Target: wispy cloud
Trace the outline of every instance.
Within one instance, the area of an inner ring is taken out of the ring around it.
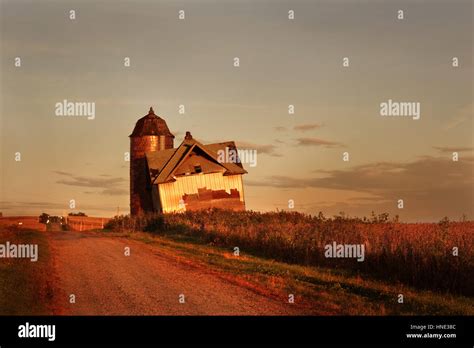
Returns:
[[[317,138],[307,137],[303,138],[299,138],[295,140],[297,140],[297,145],[300,146],[323,146],[329,148],[345,146],[342,143],[325,140]]]
[[[56,212],[58,214],[70,210],[69,202],[28,201],[0,201],[0,209],[7,215],[13,216],[14,215],[38,215],[42,212],[52,213]],[[118,206],[114,205],[107,205],[102,202],[97,204],[93,204],[81,203],[80,210],[102,212],[114,212]],[[110,216],[108,214],[104,216]]]
[[[320,124],[314,123],[312,124],[307,124],[297,125],[292,128],[296,131],[299,131],[304,132],[312,130],[321,128],[323,126]]]
[[[447,119],[447,123],[443,126],[444,130],[450,130],[455,128],[462,124],[471,118],[473,114],[474,110],[474,105],[471,101],[471,103],[465,105],[459,109],[455,115]]]
[[[423,156],[412,162],[377,162],[356,166],[346,170],[321,170],[315,171],[315,177],[299,178],[287,176],[274,176],[266,177],[260,180],[247,180],[246,185],[255,186],[294,189],[316,188],[340,190],[354,193],[358,192],[365,196],[374,197],[372,202],[363,198],[356,202],[345,201],[340,207],[350,207],[354,205],[376,208],[378,204],[382,210],[393,206],[398,199],[403,199],[410,214],[428,215],[441,217],[447,215],[460,216],[463,212],[472,217],[474,210],[474,197],[472,189],[474,185],[474,179],[472,175],[474,168],[474,156],[464,157],[460,162],[454,162],[444,157]]]
[[[111,189],[106,189],[102,191],[102,194],[109,195],[126,195],[130,192],[129,191],[125,189],[113,188],[109,188]]]
[[[472,147],[450,147],[434,146],[433,148],[441,152],[447,153],[454,152],[466,152],[473,151],[474,148]]]
[[[257,150],[257,153],[262,154],[266,154],[270,156],[277,157],[281,157],[282,155],[276,152],[277,148],[275,145],[269,144],[257,144],[249,142],[240,141],[236,141],[236,146],[240,149],[253,149]]]
[[[81,176],[77,176],[68,172],[58,171],[53,172],[65,178],[56,181],[56,183],[71,186],[94,188],[101,190],[97,192],[102,194],[109,195],[123,195],[128,193],[128,191],[122,188],[122,184],[126,182],[126,179],[119,177],[112,177],[101,175],[99,177]],[[86,192],[91,194],[91,191]]]
[[[39,208],[50,209],[63,209],[67,207],[66,203],[58,203],[42,201],[33,202],[21,201],[0,201],[0,206],[3,211],[3,209],[8,210],[18,208],[33,207],[39,209]]]

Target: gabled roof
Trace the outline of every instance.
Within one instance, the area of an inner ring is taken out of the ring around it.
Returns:
[[[233,141],[206,145],[201,144],[201,143],[189,136],[182,142],[178,148],[149,152],[146,153],[146,157],[150,176],[152,183],[158,184],[167,182],[174,181],[173,175],[180,165],[188,158],[191,153],[195,152],[222,167],[224,171],[224,175],[230,175],[243,174],[247,173],[241,163],[220,163],[218,160],[218,151],[223,150],[227,147],[237,150]],[[206,172],[204,168],[204,173]]]
[[[226,169],[218,163],[217,163],[212,159],[207,156],[200,155],[199,151],[196,153],[192,153],[178,165],[174,171],[174,177],[185,175],[195,174],[202,173],[220,173],[224,174],[226,171]]]

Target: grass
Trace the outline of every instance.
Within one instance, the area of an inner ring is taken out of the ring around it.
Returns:
[[[233,249],[207,245],[202,243],[197,237],[169,234],[163,236],[140,232],[118,234],[160,248],[160,253],[179,258],[180,262],[186,262],[209,272],[215,272],[230,281],[250,288],[258,292],[285,300],[289,294],[295,294],[295,302],[309,310],[305,312],[321,315],[474,315],[474,299],[461,296],[435,293],[411,288],[400,283],[394,284],[365,278],[348,270],[339,270],[285,263],[242,253],[238,256],[234,256]],[[397,301],[399,293],[404,295],[404,303],[400,305]]]
[[[237,212],[213,209],[213,210],[162,215],[158,214],[135,217],[124,216],[113,218],[105,228],[121,231],[146,231],[164,236],[171,236],[212,246],[231,248],[237,246],[247,254],[291,264],[331,269],[335,271],[346,270],[353,274],[360,274],[367,278],[403,284],[420,289],[429,290],[440,293],[474,296],[474,221],[452,222],[445,219],[438,223],[401,223],[396,220],[389,221],[387,213],[367,219],[349,218],[343,215],[327,218],[322,215],[312,216],[299,213],[280,212],[262,213],[249,211]],[[365,262],[356,262],[352,259],[342,259],[326,258],[324,254],[324,246],[335,242],[339,244],[363,244],[365,248]],[[458,256],[453,255],[453,248],[458,248]]]
[[[321,315],[474,315],[474,298],[446,292],[423,290],[392,279],[376,279],[360,270],[355,270],[349,267],[332,267],[286,262],[268,256],[268,253],[259,253],[258,249],[240,248],[240,256],[234,256],[233,249],[235,244],[204,238],[208,233],[201,229],[201,233],[197,233],[168,226],[159,232],[122,232],[110,233],[111,237],[125,237],[145,243],[162,254],[193,267],[197,267],[203,272],[209,272],[215,275],[264,295],[286,301],[290,293],[295,295],[295,305],[303,307],[302,313]],[[47,315],[53,313],[53,297],[59,294],[53,294],[50,277],[52,258],[45,233],[40,231],[1,228],[0,233],[0,243],[7,241],[14,243],[35,243],[39,245],[39,259],[36,263],[20,259],[0,259],[0,315]],[[397,303],[399,293],[404,295],[404,304]],[[152,228],[159,228],[159,222]]]
[[[49,247],[45,234],[41,232],[33,230],[25,230],[14,228],[8,228],[2,227],[0,230],[0,243],[8,242],[18,244],[38,244],[39,257],[37,262],[32,262],[28,259],[0,258],[0,315],[46,315],[51,313],[51,309],[53,293],[50,281],[47,276],[50,272],[51,260],[51,256]]]

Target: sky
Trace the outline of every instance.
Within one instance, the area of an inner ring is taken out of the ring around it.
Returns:
[[[150,106],[168,123],[178,147],[187,130],[204,143],[234,140],[240,148],[257,149],[258,163],[256,167],[245,166],[244,189],[247,209],[262,211],[287,210],[291,199],[295,210],[315,215],[320,211],[329,216],[343,212],[351,216],[369,216],[372,212],[399,215],[402,221],[438,221],[445,216],[458,221],[463,215],[474,220],[473,81],[473,44],[472,1],[236,1],[48,1],[0,0],[1,52],[0,121],[0,211],[5,215],[63,214],[80,210],[94,217],[129,213],[129,164],[124,157],[135,122],[147,113]],[[420,104],[420,118],[380,116],[380,104],[390,99],[397,102],[414,102]],[[95,103],[95,118],[56,116],[55,104],[64,100]],[[179,105],[185,105],[185,114],[179,114]],[[288,105],[294,105],[294,115],[288,112]],[[180,10],[184,10],[185,20],[178,18]],[[453,57],[458,57],[458,66],[453,68]],[[126,57],[130,57],[130,67],[123,64]],[[349,66],[343,66],[344,57],[349,58]],[[288,19],[290,9],[294,11],[294,19]],[[349,153],[349,161],[342,160],[345,152]],[[458,161],[453,161],[453,152],[458,152]],[[70,208],[70,200],[75,200],[75,209]],[[237,56],[241,66],[233,66]],[[75,19],[70,18],[71,10],[75,11]],[[403,9],[403,19],[397,18]]]

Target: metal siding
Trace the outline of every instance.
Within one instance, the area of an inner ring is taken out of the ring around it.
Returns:
[[[194,194],[198,192],[198,188],[206,187],[208,189],[214,190],[225,189],[228,193],[232,189],[238,189],[240,196],[240,201],[244,201],[242,180],[240,175],[223,176],[221,173],[214,173],[210,174],[204,174],[178,177],[176,181],[162,184],[159,185],[159,192],[162,203],[162,207],[164,212],[180,211],[179,202],[184,194]]]
[[[245,198],[243,184],[243,179],[241,174],[238,179],[236,180],[238,180],[240,196],[241,196],[241,201],[245,202]]]

